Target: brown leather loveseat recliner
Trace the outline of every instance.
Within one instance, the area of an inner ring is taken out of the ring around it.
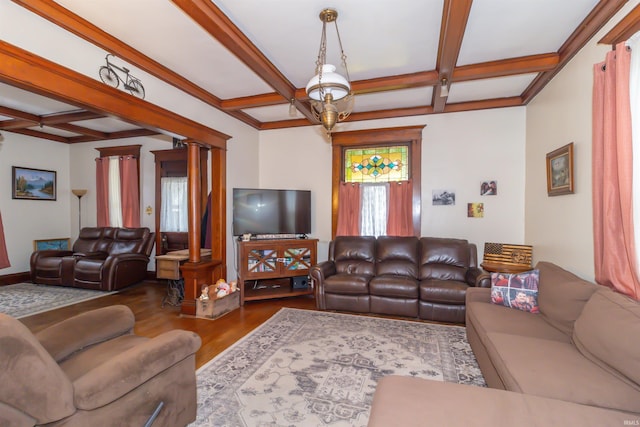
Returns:
[[[490,277],[477,267],[477,248],[474,244],[462,239],[426,237],[401,237],[383,236],[376,238],[369,236],[339,236],[330,243],[328,260],[312,267],[309,272],[315,288],[316,304],[318,308],[394,315],[446,322],[465,323],[465,299],[467,287],[490,287]]]
[[[154,243],[154,234],[147,228],[86,227],[82,229],[71,251],[59,250],[41,250],[33,253],[30,262],[31,279],[33,283],[51,285],[57,285],[111,291],[142,281],[146,276],[149,259]]]

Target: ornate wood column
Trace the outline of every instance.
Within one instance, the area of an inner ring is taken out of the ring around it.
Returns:
[[[190,315],[196,315],[196,300],[199,296],[203,284],[212,285],[219,279],[226,277],[226,150],[211,146],[211,175],[212,179],[211,208],[209,215],[211,223],[211,257],[201,258],[201,199],[201,172],[200,145],[195,141],[187,140],[188,211],[189,260],[181,266],[182,275],[184,280],[184,297],[181,307],[181,314]]]

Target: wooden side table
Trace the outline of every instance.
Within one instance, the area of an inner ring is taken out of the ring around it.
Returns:
[[[529,265],[516,265],[510,264],[488,263],[482,263],[480,266],[485,270],[489,272],[497,272],[511,274],[515,274],[531,270],[533,266]]]

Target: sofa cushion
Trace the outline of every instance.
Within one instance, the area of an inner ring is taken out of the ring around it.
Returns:
[[[419,287],[420,291],[420,300],[425,301],[448,304],[459,305],[464,305],[465,303],[466,292],[469,286],[464,282],[453,280],[442,280],[432,279],[430,280],[422,280]]]
[[[467,300],[466,306],[467,310],[467,322],[472,324],[479,334],[481,341],[485,342],[487,334],[491,332],[506,333],[526,337],[539,338],[569,343],[571,338],[551,325],[541,316],[518,310],[513,310],[506,307],[490,303],[489,298],[489,289],[481,289],[487,291],[487,300],[483,302]],[[471,295],[478,295],[477,288],[470,288],[469,291],[474,291]]]
[[[378,275],[372,278],[369,284],[369,291],[371,295],[385,296],[401,298],[408,298],[417,299],[419,294],[418,287],[418,281],[412,278],[401,275],[396,275],[387,274],[383,275]]]
[[[406,376],[389,375],[379,380],[374,394],[368,427],[400,426],[405,427],[441,426],[511,427],[518,426],[578,426],[582,427],[625,426],[625,421],[631,425],[639,417],[624,412],[608,410],[501,390],[431,380]]]
[[[375,251],[376,241],[375,237],[369,236],[338,236],[332,243],[330,258],[335,262],[336,270],[339,273],[363,275],[364,276],[373,276],[375,273]]]
[[[515,274],[495,273],[491,273],[491,301],[492,303],[528,312],[535,313],[539,313],[538,302],[538,293],[539,273],[538,269]]]
[[[371,276],[367,275],[353,274],[335,274],[325,279],[324,284],[324,289],[326,293],[335,293],[355,295],[362,294],[369,295],[369,287],[368,287]]]
[[[415,237],[380,236],[377,240],[376,253],[376,276],[384,275],[407,276],[415,279],[418,275],[418,267],[419,239]]]
[[[420,252],[421,250],[419,277],[420,280],[436,279],[447,280],[452,280],[464,282],[466,278],[466,273],[470,265],[470,252],[468,240],[456,239],[428,237],[424,237],[420,239]]]
[[[573,333],[574,342],[584,356],[640,391],[640,304],[628,297],[604,287],[600,287],[586,304],[580,316],[576,321]]]
[[[500,377],[508,390],[539,396],[563,400],[588,405],[633,412],[640,412],[640,392],[599,366],[584,357],[572,343],[500,333],[487,333],[487,350]]]
[[[535,267],[540,271],[540,278],[538,300],[540,312],[548,322],[571,337],[574,323],[580,315],[584,306],[591,296],[597,289],[596,285],[584,280],[554,264],[540,261]]]

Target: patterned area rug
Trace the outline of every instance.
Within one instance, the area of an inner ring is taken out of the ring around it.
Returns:
[[[284,308],[266,322],[202,367],[197,372],[198,416],[193,426],[363,426],[367,425],[373,395],[378,380],[385,375],[405,375],[479,386],[486,386],[466,337],[465,327],[451,326],[306,310]]]
[[[115,293],[116,292],[108,292],[56,286],[38,285],[30,283],[22,283],[12,285],[0,286],[0,313],[4,313],[10,315],[15,318],[25,317],[77,303]]]

